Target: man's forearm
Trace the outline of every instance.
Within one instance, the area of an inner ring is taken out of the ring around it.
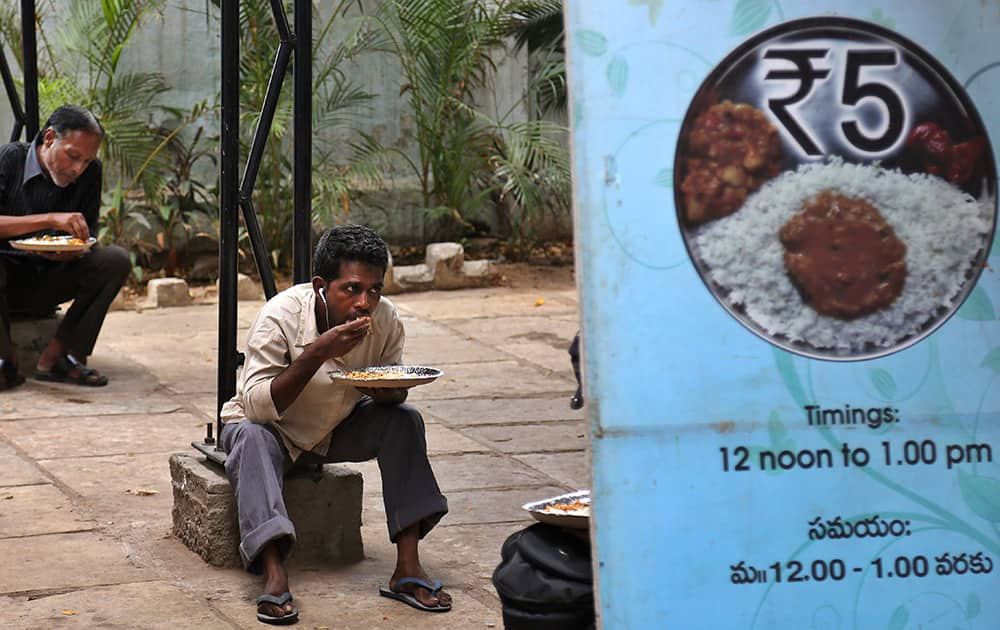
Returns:
[[[19,216],[14,216],[0,215],[0,238],[7,238],[19,236],[40,230],[52,228],[53,224],[52,220],[48,213]]]
[[[271,381],[270,390],[272,400],[277,411],[280,415],[291,405],[325,361],[324,357],[317,350],[316,343],[304,349],[306,350],[297,358],[280,374]]]

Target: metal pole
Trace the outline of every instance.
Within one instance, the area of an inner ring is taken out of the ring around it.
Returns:
[[[235,394],[237,359],[236,341],[237,321],[237,262],[239,195],[239,0],[221,0],[221,123],[219,284],[219,321],[217,405],[217,437],[222,428],[221,406]]]
[[[30,142],[37,133],[39,128],[39,109],[36,32],[36,16],[34,0],[22,0],[21,6],[23,69],[26,139]]]
[[[10,138],[10,142],[14,142],[18,140],[24,125],[24,112],[21,106],[20,98],[2,45],[0,45],[0,72],[8,99],[14,118],[14,126]]]
[[[294,141],[293,246],[293,277],[295,283],[307,282],[311,276],[311,213],[312,84],[312,0],[294,0],[295,44],[294,85]]]

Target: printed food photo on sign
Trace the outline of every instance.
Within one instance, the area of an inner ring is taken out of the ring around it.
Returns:
[[[690,257],[709,290],[732,315],[755,334],[784,349],[814,358],[852,360],[875,358],[908,347],[934,332],[959,308],[976,283],[992,242],[996,213],[996,168],[985,128],[970,99],[944,67],[916,44],[883,27],[850,18],[817,17],[783,23],[744,42],[711,71],[691,101],[679,135],[674,171],[677,218]]]

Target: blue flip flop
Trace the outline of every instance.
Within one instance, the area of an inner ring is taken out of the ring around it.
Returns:
[[[290,612],[281,616],[273,616],[262,613],[258,609],[257,616],[258,621],[273,625],[289,625],[297,622],[298,618],[298,611],[294,609]],[[281,607],[293,600],[292,594],[286,591],[279,596],[268,594],[262,594],[255,599],[258,606],[263,603],[269,603]]]
[[[398,580],[393,588],[380,587],[379,592],[381,596],[397,600],[407,604],[419,610],[430,612],[446,612],[451,610],[451,605],[446,605],[428,606],[419,601],[412,593],[406,592],[400,590],[403,586],[410,585],[414,585],[425,588],[430,591],[435,598],[442,589],[444,585],[439,581],[431,583],[416,577],[405,577]]]

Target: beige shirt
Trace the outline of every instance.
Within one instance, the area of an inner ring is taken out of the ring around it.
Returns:
[[[331,431],[349,415],[362,396],[352,385],[331,381],[326,372],[339,369],[349,370],[382,365],[396,365],[401,363],[405,335],[402,323],[393,304],[386,298],[381,299],[372,316],[371,332],[361,343],[344,356],[326,361],[283,414],[278,414],[270,392],[271,382],[319,336],[315,319],[315,293],[310,284],[300,284],[281,292],[264,305],[248,332],[245,364],[238,382],[236,395],[222,407],[221,418],[225,423],[247,420],[259,423],[272,423],[281,436],[293,461],[305,450],[326,454],[329,444]]]

